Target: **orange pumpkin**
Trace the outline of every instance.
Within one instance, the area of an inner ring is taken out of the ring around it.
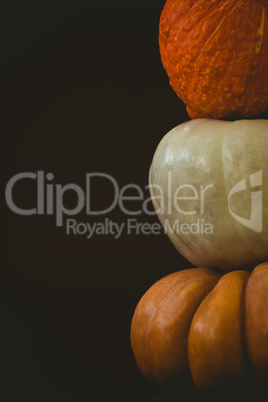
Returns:
[[[168,275],[157,282],[148,290],[137,305],[132,321],[131,330],[131,344],[138,367],[143,374],[148,380],[156,382],[166,389],[176,394],[180,393],[185,384],[193,382],[200,393],[208,394],[214,391],[224,391],[238,389],[243,384],[248,383],[249,372],[253,372],[264,383],[268,383],[268,263],[264,263],[257,266],[251,274],[246,271],[235,271],[224,274],[210,269],[195,268],[181,271]]]
[[[228,118],[237,119],[256,115],[268,111],[268,0],[167,0],[161,15],[159,29],[159,40],[161,59],[169,77],[170,83],[174,90],[187,106],[187,110],[191,118],[206,117],[221,119]]]

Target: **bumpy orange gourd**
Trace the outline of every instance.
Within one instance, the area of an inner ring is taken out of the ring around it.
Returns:
[[[167,0],[161,15],[159,29],[159,43],[162,62],[170,79],[170,83],[174,90],[187,106],[187,110],[191,118],[206,117],[221,119],[228,118],[237,119],[256,115],[268,111],[268,0]]]
[[[199,392],[208,394],[213,391],[221,391],[218,395],[228,390],[232,390],[247,383],[254,375],[267,386],[268,377],[268,263],[264,263],[257,266],[252,273],[243,270],[230,272],[224,275],[211,269],[188,269],[171,274],[158,281],[147,291],[138,304],[133,317],[131,329],[131,342],[135,358],[139,368],[146,378],[159,384],[166,389],[181,395],[183,386],[193,380],[196,388]]]

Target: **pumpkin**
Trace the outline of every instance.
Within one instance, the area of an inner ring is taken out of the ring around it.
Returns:
[[[204,117],[220,119],[230,118],[237,119],[258,115],[268,110],[268,10],[268,0],[263,0],[167,0],[161,14],[159,26],[159,46],[162,63],[169,77],[171,86],[179,97],[187,106],[188,115],[192,118],[199,118]]]
[[[187,269],[167,275],[154,284],[139,301],[134,313],[131,326],[131,342],[134,355],[139,369],[148,380],[159,384],[165,389],[174,394],[181,394],[183,386],[192,381],[200,394],[210,395],[221,390],[225,395],[228,390],[239,389],[249,383],[249,379],[255,376],[267,386],[268,379],[268,263],[262,263],[255,268],[252,273],[242,270],[223,273],[205,268]]]
[[[268,260],[268,120],[241,120],[232,122],[212,119],[195,119],[177,126],[162,139],[155,152],[150,169],[149,180],[150,194],[157,214],[169,238],[182,256],[198,267],[218,268],[229,271],[236,269],[251,269],[258,264]]]

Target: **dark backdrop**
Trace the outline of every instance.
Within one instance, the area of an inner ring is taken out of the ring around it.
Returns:
[[[86,172],[104,172],[113,176],[121,186],[131,183],[144,187],[147,183],[149,167],[156,147],[163,135],[176,125],[188,119],[184,106],[172,91],[161,63],[158,48],[158,23],[164,0],[96,2],[76,1],[11,0],[1,5],[1,164],[1,180],[3,191],[9,179],[17,173],[42,171],[55,174],[54,183],[67,184],[73,182],[84,187]],[[140,296],[160,277],[189,265],[178,254],[164,235],[125,235],[116,240],[111,236],[95,236],[89,240],[82,236],[67,236],[64,228],[56,228],[54,216],[20,216],[13,213],[4,202],[2,206],[2,245],[0,279],[1,346],[0,351],[0,401],[71,402],[116,400],[121,401],[169,401],[168,397],[148,384],[139,373],[132,355],[129,337],[131,318]],[[33,182],[27,181],[16,185],[13,196],[21,207],[32,207],[36,196]],[[92,198],[95,208],[111,196],[111,191],[106,182],[95,186]],[[108,218],[124,223],[126,216],[116,207]],[[91,218],[81,213],[74,218],[82,222],[103,221],[97,217]],[[148,217],[143,213],[137,219],[141,222],[158,222],[156,217]],[[74,200],[67,200],[71,206]]]

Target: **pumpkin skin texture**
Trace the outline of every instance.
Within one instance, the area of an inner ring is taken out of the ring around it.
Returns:
[[[179,97],[187,106],[188,115],[192,118],[238,119],[251,116],[255,116],[268,110],[268,17],[268,0],[167,0],[161,14],[159,26],[159,44],[162,63],[169,77],[171,86]]]
[[[188,343],[189,359],[191,371],[196,388],[202,392],[206,392],[218,388],[226,389],[226,384],[239,384],[245,377],[246,373],[244,335],[243,331],[244,315],[244,305],[245,291],[249,274],[247,271],[234,271],[228,275],[223,276],[214,288],[202,302],[199,307],[193,319],[190,329]]]
[[[200,394],[207,397],[217,395],[217,401],[221,394],[225,398],[229,391],[237,400],[237,395],[241,396],[241,390],[246,391],[252,389],[253,375],[266,382],[268,373],[268,339],[267,324],[268,309],[259,310],[261,304],[265,306],[267,302],[267,293],[268,263],[263,263],[256,267],[252,273],[245,271],[234,271],[223,274],[211,269],[198,268],[181,271],[168,275],[157,282],[146,292],[139,302],[134,313],[131,326],[131,343],[135,359],[141,372],[149,381],[158,383],[167,391],[174,395],[181,395],[182,384],[192,381]],[[265,281],[265,289],[256,296],[255,291]],[[265,323],[264,328],[259,324],[263,319]],[[254,313],[255,319],[251,321]]]
[[[268,260],[268,120],[241,120],[232,122],[210,119],[195,119],[177,126],[162,139],[155,152],[150,169],[149,176],[150,192],[153,204],[159,219],[170,239],[181,255],[197,267],[214,267],[229,271],[237,269],[251,269],[260,263]]]
[[[251,363],[261,379],[263,379],[267,387],[268,379],[268,347],[267,343],[268,333],[268,263],[263,263],[253,271],[248,283],[246,293],[246,311],[247,319],[246,323],[247,345]]]
[[[181,388],[185,381],[189,383],[190,374],[188,362],[187,346],[189,330],[193,316],[198,306],[202,300],[219,280],[220,274],[208,269],[188,269],[165,277],[153,285],[151,289],[145,294],[138,305],[132,321],[131,338],[132,346],[138,366],[145,377],[152,382],[158,382],[163,388],[172,389],[177,387]]]

